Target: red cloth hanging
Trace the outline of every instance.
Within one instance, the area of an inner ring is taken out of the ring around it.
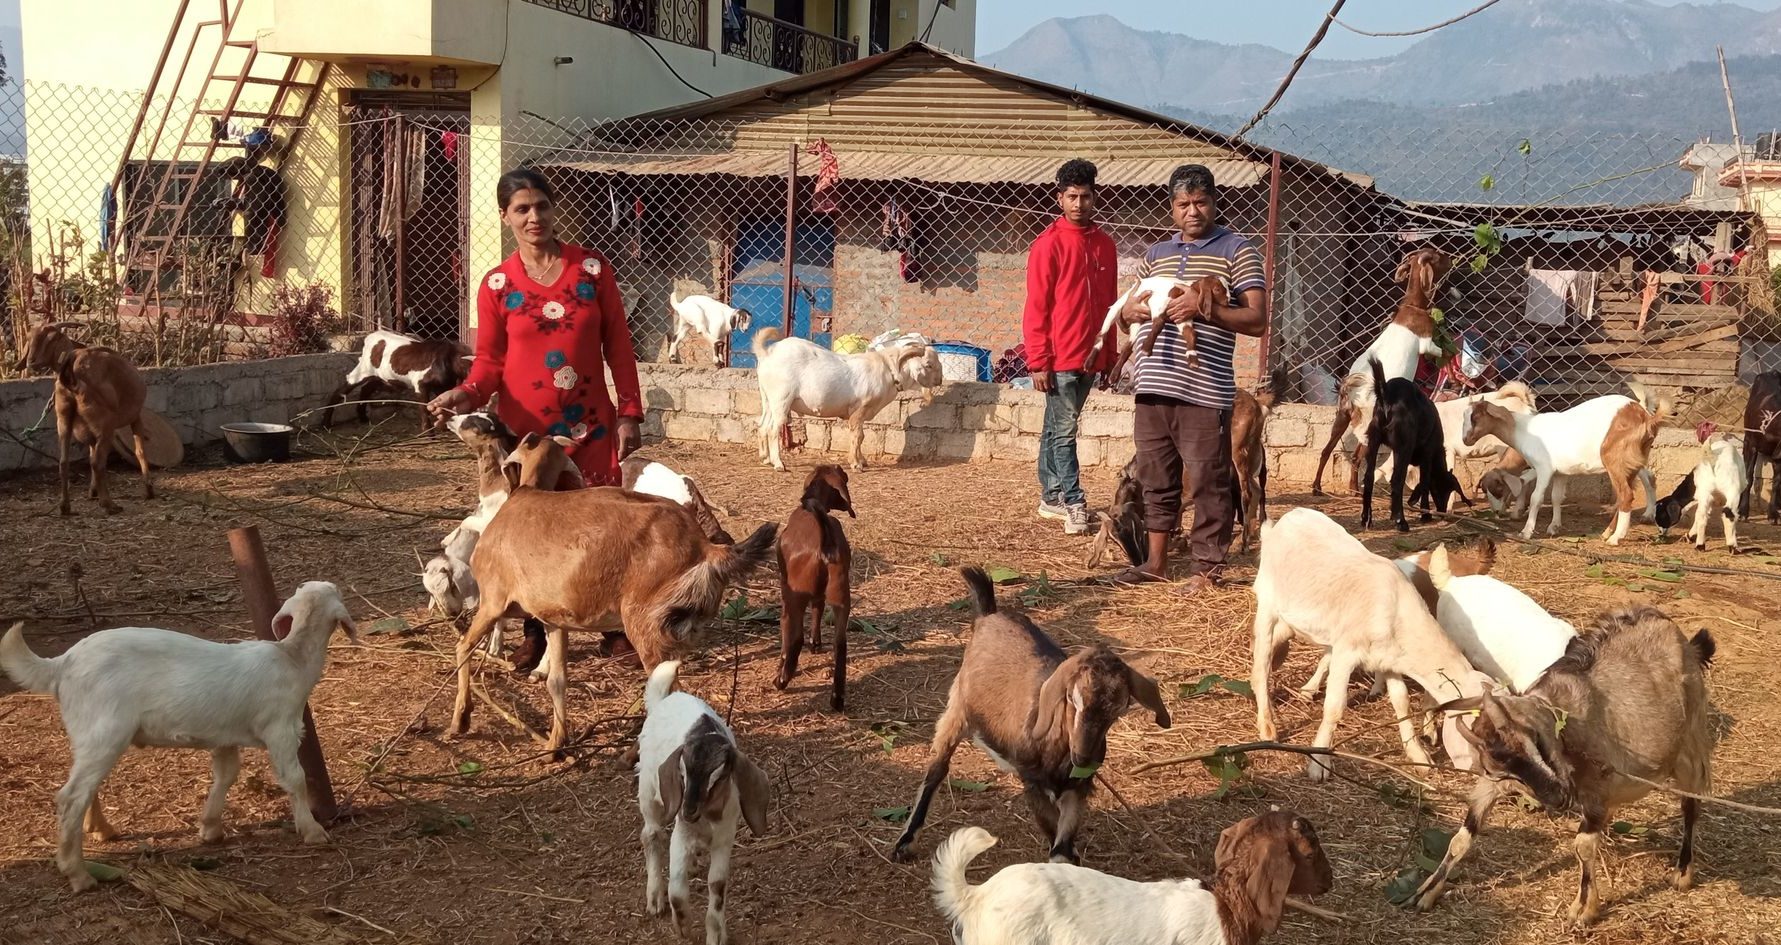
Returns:
[[[281,224],[279,220],[275,218],[268,223],[264,240],[259,250],[262,257],[261,276],[269,279],[275,277],[277,256],[280,238]]]
[[[444,157],[449,161],[456,161],[459,143],[459,136],[457,132],[447,131],[441,133],[440,139]]]
[[[841,178],[837,159],[825,139],[819,138],[806,147],[806,152],[818,157],[818,173],[811,195],[810,208],[814,213],[834,213],[838,208],[834,195],[829,191],[837,185]]]

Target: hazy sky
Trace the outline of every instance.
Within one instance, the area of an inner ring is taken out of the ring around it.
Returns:
[[[977,52],[981,55],[1000,50],[1035,25],[1049,18],[1109,13],[1131,26],[1185,34],[1224,43],[1258,43],[1297,53],[1307,42],[1331,4],[1323,0],[1114,0],[1095,6],[1067,0],[979,0]],[[1477,5],[1480,0],[1348,0],[1340,19],[1358,28],[1376,31],[1413,29],[1433,24]],[[1333,26],[1315,55],[1325,58],[1364,58],[1390,55],[1413,43],[1415,39],[1368,38]],[[1762,10],[1781,8],[1781,0],[1740,0],[1739,5]],[[1654,0],[1663,5],[1676,5],[1677,0]]]

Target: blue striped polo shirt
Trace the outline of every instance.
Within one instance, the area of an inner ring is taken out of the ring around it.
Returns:
[[[1230,410],[1236,394],[1233,361],[1237,335],[1226,328],[1203,321],[1194,322],[1199,368],[1188,366],[1179,327],[1165,322],[1152,355],[1139,354],[1134,391],[1140,395],[1156,395],[1219,410]],[[1149,248],[1139,277],[1167,277],[1191,283],[1204,276],[1215,276],[1225,283],[1233,305],[1243,290],[1265,287],[1265,271],[1261,254],[1251,240],[1216,224],[1205,237],[1187,242],[1173,237]],[[1151,330],[1147,324],[1141,327],[1136,340],[1141,347]]]

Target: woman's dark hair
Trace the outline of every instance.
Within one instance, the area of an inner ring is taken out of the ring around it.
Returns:
[[[1055,179],[1057,192],[1061,193],[1073,186],[1082,186],[1092,189],[1096,186],[1097,168],[1093,163],[1085,159],[1077,158],[1065,162],[1058,170]]]
[[[1217,190],[1212,173],[1207,167],[1197,164],[1184,164],[1176,168],[1171,174],[1169,182],[1169,189],[1171,196],[1181,192],[1200,193],[1216,198]]]
[[[505,211],[515,194],[522,190],[530,189],[539,191],[547,198],[554,202],[556,198],[553,188],[542,174],[534,168],[522,166],[505,173],[499,178],[496,189],[496,197],[499,209]]]

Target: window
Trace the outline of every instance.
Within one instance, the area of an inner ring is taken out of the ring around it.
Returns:
[[[231,182],[222,176],[213,163],[200,180],[195,177],[198,162],[178,162],[159,160],[135,160],[126,165],[119,203],[120,234],[124,239],[174,235],[192,238],[226,238],[232,234],[229,214],[216,203],[231,193]],[[171,233],[174,219],[189,190],[195,186],[199,189],[192,200],[178,234]],[[161,199],[156,203],[157,191]]]

